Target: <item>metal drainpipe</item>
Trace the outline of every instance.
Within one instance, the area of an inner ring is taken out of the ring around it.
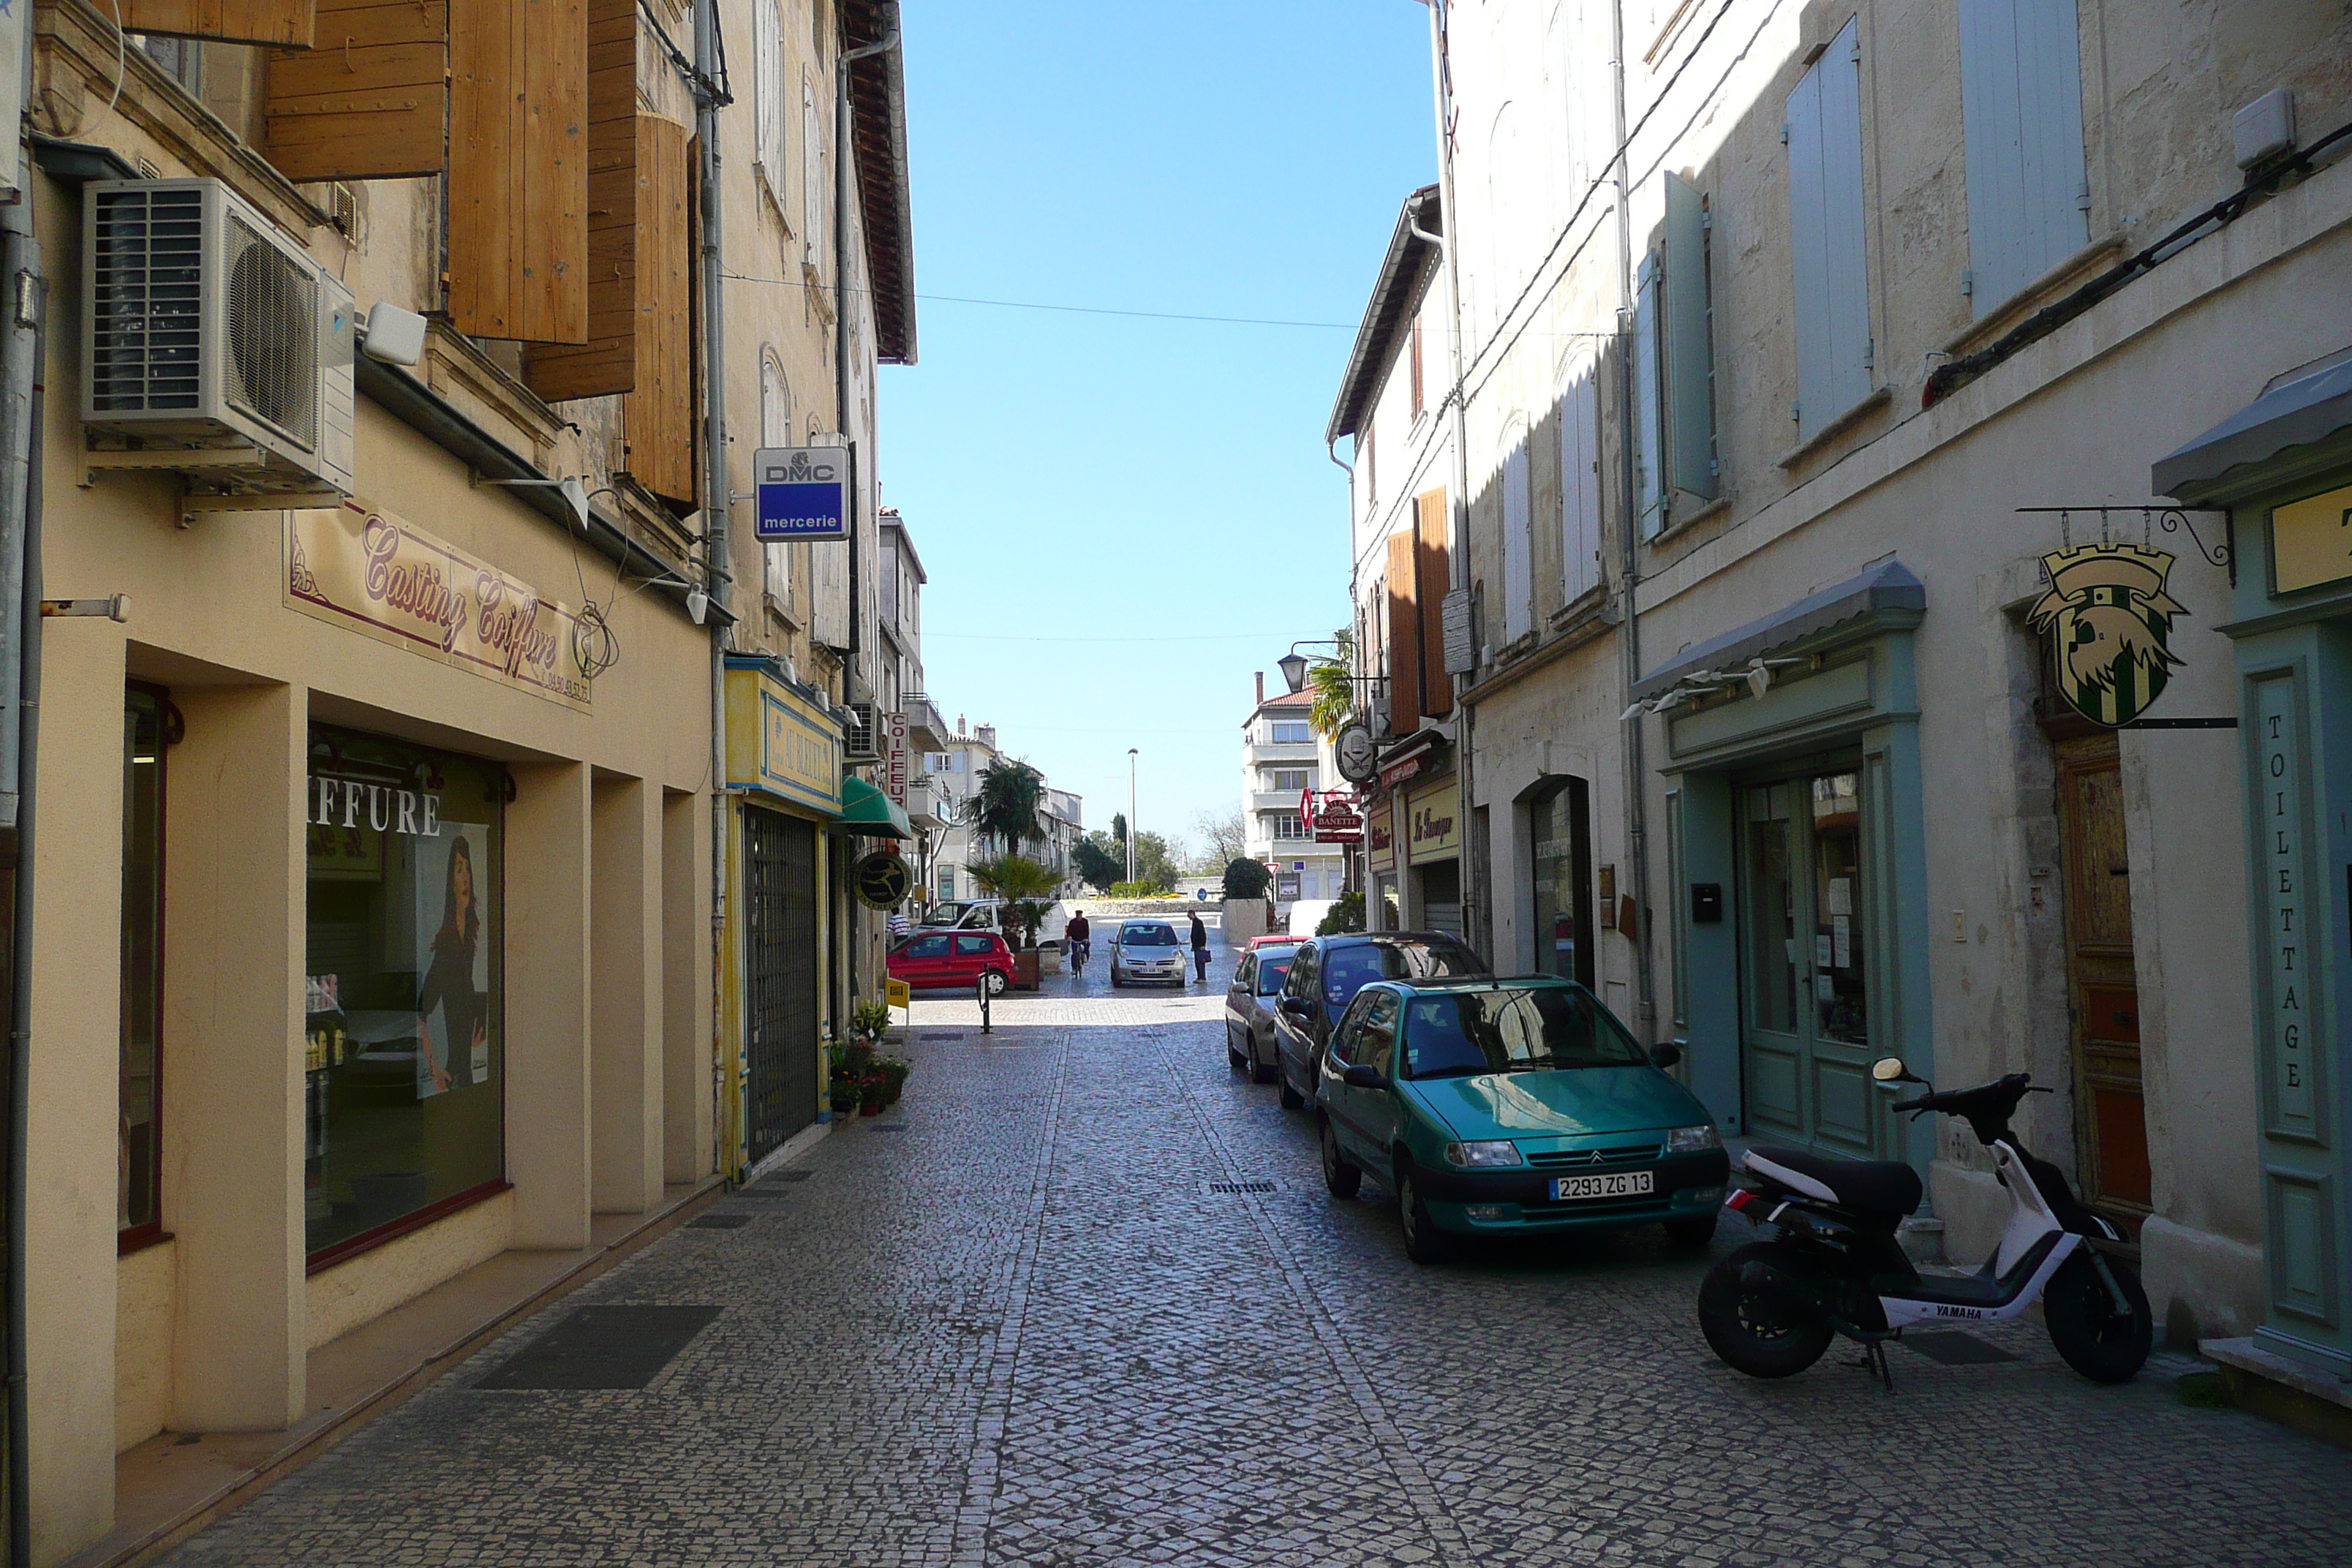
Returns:
[[[722,253],[723,216],[719,105],[713,95],[719,70],[717,0],[699,0],[695,12],[697,132],[700,148],[699,212],[705,402],[704,507],[706,584],[713,609],[709,626],[713,1029],[712,1041],[714,1170],[723,1173],[729,1169],[725,1070],[725,943],[730,826],[725,755],[725,655],[730,616],[729,519],[732,492],[727,453]]]
[[[1466,592],[1470,586],[1468,480],[1466,441],[1466,386],[1460,268],[1457,246],[1451,241],[1461,233],[1446,92],[1451,70],[1445,58],[1447,10],[1443,0],[1434,0],[1431,6],[1436,57],[1441,64],[1437,87],[1444,236],[1431,235],[1412,225],[1416,237],[1437,244],[1448,274],[1452,379],[1454,479],[1449,549],[1450,587]],[[1460,700],[1471,678],[1451,677],[1459,731],[1456,763],[1458,808],[1463,815],[1462,848],[1458,868],[1465,939],[1480,934],[1468,928],[1484,890],[1475,882],[1476,858],[1473,847],[1475,717],[1471,707]],[[1488,942],[1491,949],[1491,921],[1482,921]],[[1425,670],[1428,650],[1421,650]],[[1473,658],[1477,643],[1473,626]]]
[[[835,199],[833,216],[837,426],[845,439],[849,435],[850,374],[847,329],[852,294],[848,280],[848,216],[854,186],[852,149],[851,68],[856,61],[898,48],[901,36],[895,25],[883,39],[841,53],[836,70]],[[848,537],[849,639],[847,673],[844,684],[844,700],[855,700],[853,682],[860,681],[862,587],[861,553],[866,534],[858,492],[866,465],[853,446]],[[860,914],[854,896],[844,902],[849,934],[846,943],[848,993],[854,1005],[860,985]],[[845,42],[846,19],[836,7],[837,23]]]
[[[43,438],[46,284],[28,198],[0,211],[0,276],[10,295],[5,329],[0,329],[0,395],[5,395],[7,447],[0,460],[0,531],[14,532],[21,542],[22,569],[13,663],[16,730],[15,824],[18,837],[12,934],[8,1094],[6,1408],[9,1557],[12,1565],[32,1563],[26,1281],[27,1162],[35,889],[34,878],[38,716],[42,663],[41,443]]]
[[[1639,544],[1639,486],[1633,438],[1635,378],[1632,357],[1638,336],[1629,329],[1633,310],[1633,259],[1630,213],[1622,0],[1612,5],[1612,107],[1618,238],[1620,246],[1620,445],[1626,500],[1622,575],[1623,601],[1620,642],[1627,702],[1640,677],[1638,619]],[[1644,732],[1641,714],[1626,718],[1626,805],[1631,879],[1636,910],[1633,941],[1640,1032],[1645,1044],[1654,1043],[1658,1020],[1653,977],[1646,831]]]

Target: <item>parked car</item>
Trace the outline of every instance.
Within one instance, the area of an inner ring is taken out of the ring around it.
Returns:
[[[1225,1022],[1229,1060],[1236,1069],[1248,1071],[1254,1083],[1270,1083],[1275,1077],[1274,1008],[1299,942],[1295,940],[1270,941],[1263,938],[1254,940],[1238,964],[1225,1000]]]
[[[913,989],[953,988],[969,990],[984,973],[990,995],[1003,994],[1010,984],[1016,960],[1003,937],[992,931],[926,929],[918,931],[888,953],[886,963],[888,977],[905,982]]]
[[[1463,1237],[1662,1224],[1675,1245],[1701,1247],[1713,1236],[1729,1171],[1727,1155],[1705,1106],[1662,1068],[1677,1059],[1671,1044],[1646,1052],[1589,990],[1556,976],[1532,975],[1502,980],[1376,981],[1361,988],[1332,1034],[1315,1083],[1315,1110],[1326,1183],[1335,1198],[1353,1197],[1367,1170],[1397,1195],[1407,1253],[1417,1263],[1439,1262]]]
[[[1001,930],[1000,901],[993,900],[960,901],[950,900],[933,904],[925,913],[921,921],[921,929]]]
[[[1130,920],[1120,922],[1108,950],[1110,981],[1114,987],[1131,983],[1171,982],[1181,988],[1188,983],[1189,950],[1170,921],[1152,920]]]
[[[1418,980],[1490,973],[1486,963],[1459,940],[1444,933],[1382,931],[1301,939],[1276,1010],[1274,1027],[1279,1100],[1285,1109],[1300,1110],[1313,1094],[1322,1053],[1333,1026],[1363,985],[1375,979]]]

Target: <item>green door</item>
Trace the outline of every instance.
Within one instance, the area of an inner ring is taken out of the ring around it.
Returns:
[[[1803,773],[1748,785],[1739,790],[1739,921],[1745,1095],[1751,1131],[1856,1156],[1878,1154],[1872,1110],[1865,949],[1866,892],[1862,862],[1860,776],[1854,770]]]

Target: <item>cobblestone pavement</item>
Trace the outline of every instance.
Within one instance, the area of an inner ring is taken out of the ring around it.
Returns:
[[[2340,1564],[2352,1561],[2352,1458],[2238,1414],[2182,1405],[2171,1357],[2124,1389],[2097,1388],[2068,1373],[2031,1325],[1982,1331],[2019,1361],[1949,1367],[1898,1349],[1892,1397],[1832,1355],[1788,1383],[1750,1382],[1717,1363],[1697,1334],[1691,1302],[1705,1264],[1643,1234],[1418,1269],[1402,1258],[1392,1202],[1328,1200],[1305,1125],[1227,1069],[1216,1020],[1227,956],[1205,994],[1110,993],[1100,973],[999,1003],[986,1037],[970,1001],[919,1002],[907,1100],[820,1142],[792,1180],[768,1180],[719,1206],[752,1217],[740,1229],[678,1229],[180,1549],[173,1564],[821,1565],[1139,1564]],[[705,1304],[724,1310],[646,1389],[616,1392],[486,1392],[473,1384],[569,1312],[586,1303]],[[1213,1195],[1207,1183],[1264,1180],[1270,1194]]]

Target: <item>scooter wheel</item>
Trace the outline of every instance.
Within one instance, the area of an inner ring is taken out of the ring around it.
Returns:
[[[1821,1357],[1833,1336],[1827,1323],[1801,1316],[1752,1290],[1743,1279],[1747,1265],[1775,1251],[1772,1243],[1757,1243],[1742,1247],[1717,1262],[1706,1277],[1698,1296],[1698,1317],[1703,1334],[1719,1358],[1734,1369],[1758,1378],[1782,1378],[1802,1372]]]
[[[2072,1368],[2093,1382],[2114,1385],[2130,1381],[2145,1363],[2152,1346],[2152,1313],[2137,1272],[2121,1258],[2104,1258],[2129,1310],[2119,1314],[2091,1252],[2080,1248],[2052,1275],[2042,1297],[2045,1323],[2054,1347]]]

